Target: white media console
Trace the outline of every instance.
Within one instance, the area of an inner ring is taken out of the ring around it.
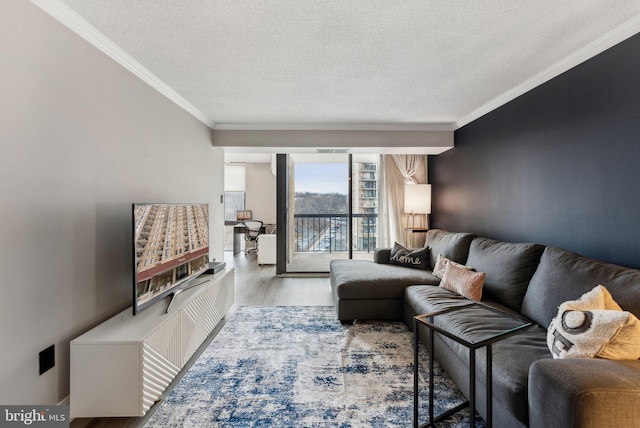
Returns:
[[[178,294],[167,313],[167,301],[162,301],[134,316],[130,308],[75,339],[71,343],[70,413],[72,418],[85,417],[143,416],[155,402],[162,397],[163,392],[222,319],[234,302],[234,269],[226,269],[213,275],[203,275],[196,279],[207,282]]]

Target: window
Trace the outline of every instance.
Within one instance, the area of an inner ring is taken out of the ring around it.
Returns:
[[[230,192],[224,191],[225,209],[225,222],[236,222],[236,214],[238,210],[245,210],[245,192]]]
[[[225,222],[236,222],[236,212],[239,210],[245,210],[245,204],[246,187],[245,178],[245,165],[225,165],[225,169],[224,173],[225,179],[224,190]]]

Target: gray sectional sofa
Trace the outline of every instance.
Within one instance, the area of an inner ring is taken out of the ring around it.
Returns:
[[[429,230],[425,245],[430,248],[430,261],[433,268],[438,254],[486,273],[481,302],[513,315],[529,319],[537,324],[511,337],[493,345],[493,420],[496,427],[571,427],[640,426],[640,360],[568,359],[553,359],[546,342],[547,329],[562,302],[577,299],[597,285],[604,284],[621,308],[640,318],[640,271],[601,262],[558,248],[526,243],[506,243],[465,233],[453,233],[441,230]],[[429,270],[421,270],[389,264],[390,249],[377,249],[373,261],[335,260],[331,262],[331,285],[338,317],[344,324],[357,319],[402,320],[412,329],[413,316],[471,302],[466,298],[438,286],[441,280]],[[468,378],[468,351],[449,339],[436,335],[434,357],[467,396],[469,391]],[[499,317],[473,317],[461,320],[454,312],[439,319],[452,330],[472,329],[477,326],[500,329],[506,321]],[[477,409],[484,418],[486,409],[485,384],[486,364],[484,351],[476,354],[476,391]],[[427,332],[420,330],[421,340],[426,343]]]

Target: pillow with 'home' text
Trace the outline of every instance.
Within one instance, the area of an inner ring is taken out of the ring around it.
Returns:
[[[390,254],[389,264],[391,264],[418,269],[426,269],[429,264],[429,249],[426,247],[414,250],[410,250],[395,242]]]

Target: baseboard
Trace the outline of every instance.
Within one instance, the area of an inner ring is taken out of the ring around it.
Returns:
[[[70,395],[68,395],[59,402],[56,404],[59,406],[70,406]],[[69,421],[69,425],[74,419],[76,418],[70,418]]]

